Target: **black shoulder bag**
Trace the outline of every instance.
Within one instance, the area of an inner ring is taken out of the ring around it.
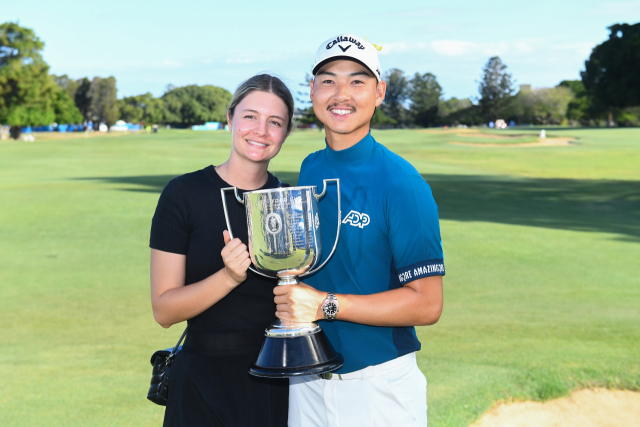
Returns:
[[[187,334],[190,324],[185,329],[176,346],[172,349],[160,350],[155,352],[151,358],[151,364],[153,367],[151,380],[147,398],[151,401],[159,405],[166,406],[168,395],[168,390],[170,367],[174,357],[182,348],[181,343]]]

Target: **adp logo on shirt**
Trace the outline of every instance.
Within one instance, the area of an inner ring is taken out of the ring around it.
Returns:
[[[358,211],[351,210],[342,221],[343,224],[348,224],[362,228],[370,223],[370,218],[367,214],[356,212]]]

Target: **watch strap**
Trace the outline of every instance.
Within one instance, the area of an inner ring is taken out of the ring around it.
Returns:
[[[330,292],[329,292],[323,304],[322,305],[322,310],[324,314],[324,318],[327,320],[335,320],[337,314],[339,310],[339,306],[337,298],[335,294]],[[330,302],[335,304],[336,308],[336,312],[333,314],[329,314],[327,311],[327,307]]]

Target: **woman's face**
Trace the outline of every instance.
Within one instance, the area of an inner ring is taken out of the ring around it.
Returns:
[[[288,134],[287,128],[288,124],[288,111],[284,102],[276,95],[268,92],[254,91],[248,95],[236,106],[233,117],[228,119],[230,130],[232,132],[233,150],[237,155],[254,162],[263,162],[268,161],[277,155]]]

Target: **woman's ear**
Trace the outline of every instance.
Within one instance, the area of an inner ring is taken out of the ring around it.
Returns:
[[[229,131],[232,131],[232,127],[231,118],[229,112],[229,110],[227,110],[226,116],[227,120],[227,124],[229,128]]]

